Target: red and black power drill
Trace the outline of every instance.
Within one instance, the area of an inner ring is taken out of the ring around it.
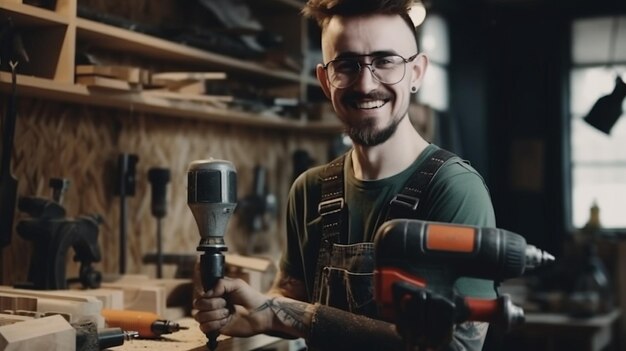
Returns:
[[[455,324],[467,321],[481,321],[493,323],[507,330],[524,322],[524,314],[522,309],[512,304],[509,296],[504,295],[494,299],[481,299],[458,296],[454,290],[454,284],[459,277],[471,277],[499,281],[521,276],[525,271],[554,261],[554,256],[529,244],[522,236],[502,229],[405,219],[394,219],[383,224],[376,233],[375,240],[376,270],[374,278],[376,302],[384,319],[395,324],[408,347],[430,348],[437,349],[448,344],[451,340]]]

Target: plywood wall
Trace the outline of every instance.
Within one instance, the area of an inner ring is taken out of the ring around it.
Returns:
[[[329,136],[305,134],[289,131],[235,126],[123,111],[44,101],[22,99],[20,103],[20,114],[16,129],[13,173],[19,180],[19,196],[34,196],[50,198],[49,179],[53,177],[68,178],[71,183],[63,203],[69,217],[87,214],[100,214],[104,220],[99,232],[99,243],[104,258],[96,267],[104,273],[118,273],[119,251],[120,198],[113,194],[114,180],[117,175],[117,158],[120,153],[138,154],[136,195],[127,199],[128,233],[127,273],[155,274],[155,266],[142,264],[142,256],[156,251],[156,221],[151,214],[150,205],[151,196],[147,173],[150,167],[165,167],[171,170],[172,177],[168,187],[168,212],[163,221],[164,252],[195,254],[199,238],[197,228],[186,202],[186,170],[190,161],[212,157],[233,161],[237,169],[239,199],[251,193],[254,166],[258,164],[268,167],[268,189],[278,197],[279,214],[269,229],[259,235],[270,244],[261,254],[276,258],[283,242],[285,200],[293,177],[292,154],[296,149],[304,149],[321,162],[325,161]],[[26,280],[32,245],[14,232],[11,245],[3,250],[2,261],[3,283],[8,284]],[[230,252],[242,252],[250,241],[249,234],[244,231],[234,218],[230,223],[227,239]],[[69,261],[67,277],[77,275],[78,265]],[[167,276],[173,274],[174,267],[164,270]],[[26,216],[22,213],[18,213],[16,221]]]

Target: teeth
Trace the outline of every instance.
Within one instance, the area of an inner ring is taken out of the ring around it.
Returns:
[[[373,100],[375,101],[371,101],[357,102],[356,104],[357,108],[362,109],[369,109],[378,108],[383,106],[385,102],[382,100]]]

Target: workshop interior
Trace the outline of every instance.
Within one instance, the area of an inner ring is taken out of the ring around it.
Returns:
[[[203,334],[191,314],[196,285],[208,290],[223,276],[240,278],[263,292],[271,286],[285,242],[286,203],[291,184],[302,172],[335,159],[352,147],[315,77],[315,66],[322,61],[319,27],[300,13],[305,0],[0,0],[0,350],[307,350],[303,340],[287,340],[265,334],[245,339]],[[407,350],[442,345],[456,322],[489,321],[496,336],[483,350],[561,350],[626,351],[626,17],[626,0],[416,0],[412,15],[420,40],[420,50],[430,57],[427,74],[409,109],[412,124],[428,140],[466,159],[483,176],[494,206],[498,228],[464,226],[398,218],[385,223],[376,234],[376,303],[407,343]],[[481,302],[457,296],[450,288],[460,275],[498,280],[498,299]],[[430,266],[441,270],[441,281],[419,284],[421,273]],[[432,239],[441,246],[430,252],[421,250],[422,243]],[[445,242],[460,235],[476,246]],[[437,318],[421,319],[427,311]]]

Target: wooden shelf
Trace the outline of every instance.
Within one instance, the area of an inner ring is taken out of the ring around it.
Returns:
[[[17,75],[19,96],[28,96],[79,104],[83,104],[164,115],[172,117],[196,119],[231,124],[265,127],[275,129],[299,130],[318,133],[337,133],[342,129],[337,122],[313,122],[289,120],[279,116],[262,116],[250,113],[216,108],[202,104],[185,101],[176,101],[134,92],[123,92],[92,89],[82,85],[57,83],[51,80],[29,76]],[[0,72],[0,91],[6,92],[10,91],[11,83],[11,75],[6,72]]]
[[[225,71],[229,78],[246,80],[261,87],[288,92],[299,91],[302,101],[307,101],[306,91],[307,87],[319,87],[317,80],[301,72],[297,72],[269,67],[259,63],[199,49],[152,36],[82,18],[77,17],[77,0],[58,0],[55,11],[25,4],[20,0],[0,0],[0,15],[11,17],[16,25],[24,28],[24,41],[31,44],[26,50],[33,59],[19,71],[18,82],[20,95],[72,103],[131,110],[175,117],[190,118],[232,124],[280,129],[299,130],[323,133],[336,133],[340,131],[339,122],[322,122],[288,119],[276,115],[270,116],[218,107],[195,101],[169,99],[139,92],[117,91],[89,88],[83,85],[75,84],[74,61],[76,46],[86,43],[93,47],[144,58],[148,60],[188,69]],[[287,17],[291,22],[280,21],[278,28],[269,28],[288,35],[287,41],[292,44],[287,48],[297,57],[302,51],[298,43],[306,37],[300,28],[294,31],[285,28],[286,23],[299,24],[299,12],[303,5],[301,0],[250,0],[251,8],[263,13],[268,22],[275,24],[277,18]],[[9,72],[0,72],[0,91],[9,91],[11,78]],[[47,42],[45,46],[40,45],[41,40]]]
[[[165,59],[182,63],[210,66],[216,69],[237,70],[242,72],[255,74],[259,76],[298,83],[301,77],[298,73],[281,70],[271,69],[260,64],[243,60],[228,56],[209,52],[199,49],[175,43],[162,39],[116,27],[81,18],[76,20],[77,30],[77,38],[81,40],[90,41],[94,46],[151,57],[157,57],[161,60]]]
[[[15,1],[0,0],[0,13],[4,17],[10,17],[16,25],[21,25],[37,27],[38,26],[63,25],[69,25],[69,19],[55,12],[37,7],[14,2]]]

